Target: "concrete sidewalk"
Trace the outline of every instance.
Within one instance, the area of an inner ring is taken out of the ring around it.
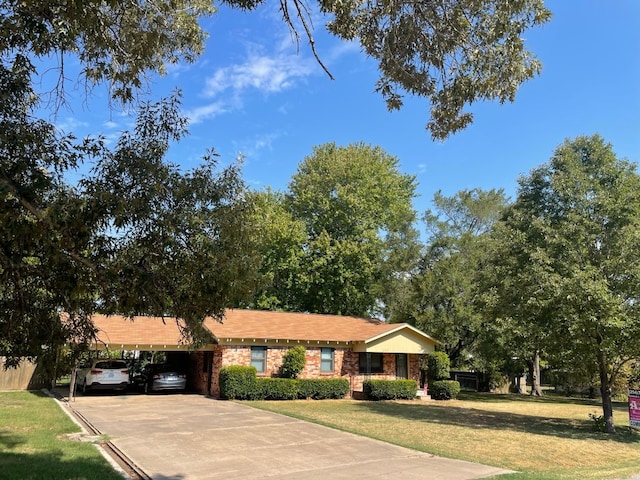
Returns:
[[[196,480],[262,478],[319,480],[356,478],[381,479],[426,479],[455,480],[484,478],[509,472],[498,468],[438,457],[276,414],[255,409],[238,403],[216,400],[197,395],[97,395],[85,397],[79,396],[67,405],[76,410],[149,476],[158,480]]]

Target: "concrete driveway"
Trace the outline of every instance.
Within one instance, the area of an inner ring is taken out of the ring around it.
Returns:
[[[356,478],[379,479],[425,479],[454,480],[484,478],[508,472],[497,468],[438,457],[257,409],[229,401],[220,401],[197,395],[101,395],[79,396],[68,405],[77,411],[99,432],[108,436],[112,443],[150,477],[157,480],[192,480],[263,478],[319,480]]]

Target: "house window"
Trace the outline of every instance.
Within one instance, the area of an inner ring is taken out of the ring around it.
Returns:
[[[396,379],[408,379],[408,365],[407,354],[396,354]]]
[[[266,373],[266,357],[267,347],[263,346],[255,346],[251,348],[251,366],[255,367],[258,373]]]
[[[367,374],[374,373],[383,373],[383,353],[359,353],[359,373],[363,373]]]
[[[321,354],[320,371],[327,373],[334,373],[334,348],[321,348]]]

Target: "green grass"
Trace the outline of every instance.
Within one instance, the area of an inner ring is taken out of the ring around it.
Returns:
[[[69,440],[65,435],[80,431],[79,427],[63,412],[54,400],[40,392],[1,392],[0,397],[0,477],[4,480],[88,480],[92,479],[111,480],[122,480],[122,476],[115,471],[92,444]]]
[[[614,417],[618,432],[610,435],[594,431],[590,413],[601,415],[601,407],[596,401],[549,396],[541,399],[525,396],[486,394],[462,394],[460,400],[441,402],[407,401],[373,402],[346,400],[329,401],[243,402],[253,406],[374,438],[428,453],[501,467],[519,472],[513,475],[499,476],[500,479],[536,480],[603,479],[627,478],[640,472],[640,432],[628,430],[628,413],[626,404],[616,404]]]

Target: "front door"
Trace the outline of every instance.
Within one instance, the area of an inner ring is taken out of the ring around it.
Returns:
[[[408,379],[408,373],[407,354],[396,354],[396,379]]]

